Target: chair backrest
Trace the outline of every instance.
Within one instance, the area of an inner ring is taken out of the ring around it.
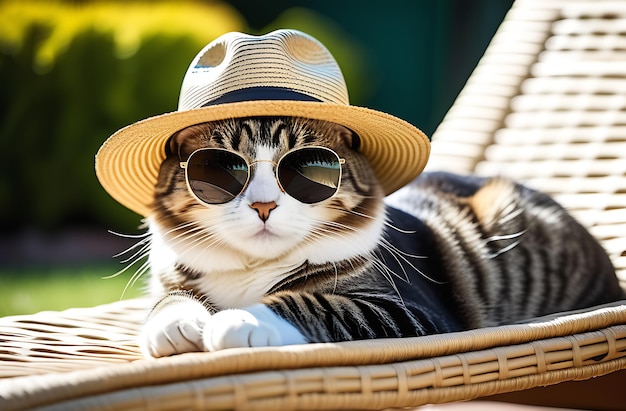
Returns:
[[[432,157],[427,169],[479,174],[509,176],[550,194],[565,207],[599,239],[612,258],[622,282],[626,286],[626,1],[580,0],[517,0],[461,93],[433,136]]]

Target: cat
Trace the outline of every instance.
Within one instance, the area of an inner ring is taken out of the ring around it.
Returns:
[[[364,155],[359,152],[359,137],[349,129],[331,122],[293,117],[264,117],[225,120],[195,125],[179,131],[169,139],[156,186],[152,212],[147,219],[150,235],[151,294],[158,299],[141,332],[140,347],[146,357],[159,357],[191,351],[215,351],[227,348],[421,336],[510,323],[545,314],[587,307],[624,297],[607,254],[589,233],[548,196],[504,178],[486,178],[427,172],[387,199]],[[341,178],[331,197],[311,204],[297,200],[282,189],[275,170],[279,157],[299,147],[329,147],[341,159]],[[225,149],[216,153],[236,153],[247,161],[251,173],[241,193],[220,204],[203,204],[186,178],[191,154],[206,147]]]

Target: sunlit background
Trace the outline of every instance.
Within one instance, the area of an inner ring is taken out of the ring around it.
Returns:
[[[181,81],[189,62],[204,45],[228,30],[260,34],[279,28],[297,28],[314,35],[331,50],[345,73],[352,104],[378,109],[406,119],[430,135],[458,94],[513,0],[389,0],[385,1],[349,0],[270,1],[233,0],[229,1],[162,1],[142,2],[60,1],[54,2],[0,1],[0,235],[0,315],[36,312],[40,310],[93,305],[139,295],[142,291],[142,279],[132,285],[131,277],[142,262],[113,278],[105,279],[127,266],[134,253],[113,257],[139,240],[111,234],[140,235],[140,217],[114,202],[99,185],[94,172],[94,154],[105,139],[119,128],[149,116],[175,110]]]

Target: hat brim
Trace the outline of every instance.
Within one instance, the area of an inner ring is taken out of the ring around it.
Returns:
[[[165,157],[165,144],[169,137],[181,129],[196,124],[233,118],[268,116],[294,116],[334,122],[349,128],[358,134],[361,140],[361,151],[368,159],[387,196],[405,185],[421,173],[427,163],[430,152],[430,141],[424,133],[406,121],[385,113],[361,107],[317,102],[287,101],[265,101],[250,101],[222,104],[185,111],[172,112],[148,118],[121,129],[111,136],[101,147],[96,156],[96,174],[104,189],[118,202],[144,217],[149,215],[160,166]]]

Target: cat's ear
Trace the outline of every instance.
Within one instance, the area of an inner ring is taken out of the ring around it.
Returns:
[[[361,143],[360,137],[357,133],[350,129],[346,127],[336,124],[335,128],[337,134],[344,143],[351,149],[355,151],[359,150]]]
[[[206,126],[200,125],[194,125],[181,130],[172,135],[167,142],[165,149],[167,157],[178,157],[182,162],[190,156],[192,152],[199,148],[202,137],[206,132]]]

